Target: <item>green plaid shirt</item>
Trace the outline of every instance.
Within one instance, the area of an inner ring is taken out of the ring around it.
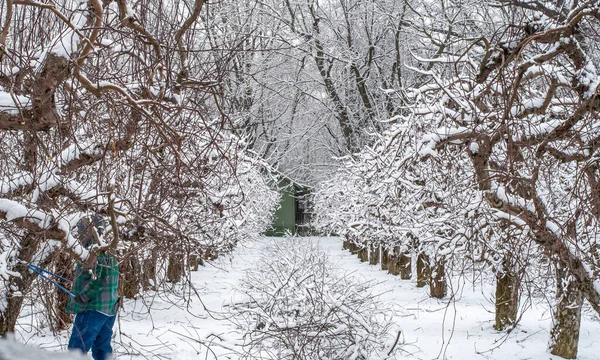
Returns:
[[[98,311],[109,316],[113,316],[117,314],[118,290],[118,281],[119,277],[118,264],[117,260],[112,256],[108,254],[99,254],[96,260],[94,269],[86,269],[80,264],[77,265],[75,272],[75,278],[72,291],[75,295],[82,295],[90,300],[82,305],[78,304],[70,297],[66,308],[67,312],[75,314],[88,310]]]

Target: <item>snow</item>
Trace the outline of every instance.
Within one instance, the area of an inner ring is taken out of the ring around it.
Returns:
[[[0,194],[5,194],[10,192],[23,186],[29,185],[33,183],[33,176],[29,173],[17,173],[11,179],[5,178],[0,182]]]
[[[423,157],[429,155],[433,157],[437,157],[437,153],[435,150],[439,143],[453,136],[468,134],[469,133],[469,129],[465,127],[440,127],[432,133],[426,134],[422,137],[421,144],[422,142],[422,147],[419,151],[419,155]],[[460,140],[458,139],[455,141],[460,142]]]
[[[469,149],[472,154],[475,155],[479,153],[479,144],[476,142],[471,142],[469,145]]]
[[[128,4],[126,4],[126,14],[124,18],[124,20],[132,18],[136,17],[135,16],[135,12],[132,7]]]
[[[13,94],[2,91],[0,91],[0,111],[8,113],[12,115],[17,115],[20,110],[32,107],[30,98],[26,96]]]
[[[24,346],[18,342],[11,338],[7,339],[0,338],[0,359],[13,360],[11,359],[28,360],[37,360],[41,359],[48,360],[83,360],[88,358],[78,353],[71,353],[67,354],[63,353],[59,354],[46,351],[29,346]]]
[[[589,60],[585,67],[581,71],[581,75],[580,73],[579,80],[582,85],[586,86],[586,90],[583,95],[584,99],[588,99],[592,97],[596,93],[598,88],[600,85],[600,78],[598,77],[597,70],[593,62]]]
[[[492,183],[492,189],[495,189],[498,197],[501,200],[512,205],[513,206],[525,209],[530,212],[535,213],[535,207],[534,203],[523,198],[515,195],[508,194],[505,186]]]
[[[14,201],[6,199],[0,199],[0,212],[6,213],[6,220],[9,221],[27,216],[28,211],[26,207]]]
[[[522,136],[523,140],[530,137],[544,136],[550,133],[563,124],[565,120],[553,119],[555,120],[550,120],[546,122],[535,125],[528,125],[528,128]]]
[[[325,238],[302,238],[296,241],[316,242],[319,249],[330,257],[333,263],[331,271],[354,276],[374,283],[373,292],[380,294],[380,300],[392,305],[396,310],[395,321],[401,332],[399,345],[401,349],[398,359],[455,359],[459,360],[504,359],[531,359],[560,360],[547,352],[551,321],[549,307],[543,298],[535,298],[523,307],[532,307],[525,312],[519,325],[509,334],[493,330],[493,281],[487,282],[481,279],[474,281],[464,278],[453,278],[454,297],[441,300],[429,298],[426,288],[416,288],[414,280],[402,280],[366,263],[361,263],[356,257],[341,249],[341,240],[333,237]],[[226,309],[241,297],[237,291],[247,269],[256,269],[261,256],[271,243],[293,241],[289,238],[266,238],[235,250],[231,257],[222,257],[191,274],[191,280],[200,295],[192,298],[188,304],[173,294],[191,290],[178,285],[166,293],[149,293],[142,299],[127,299],[120,313],[113,342],[117,360],[155,358],[184,360],[199,359],[239,359],[241,335],[224,316]],[[18,335],[21,341],[55,351],[65,351],[69,333],[64,332],[55,337],[47,329],[39,333],[29,332],[32,316],[22,316]],[[596,335],[600,330],[600,324],[597,317],[583,310],[578,360],[596,360],[600,341]]]
[[[562,235],[562,233],[559,226],[556,223],[549,220],[547,221],[546,222],[546,228],[560,238]]]
[[[79,30],[83,29],[87,22],[88,9],[87,8],[87,1],[80,1],[80,5],[79,8],[71,22],[74,28],[68,28],[52,42],[54,44],[50,50],[51,53],[57,56],[69,59],[74,53],[78,51],[80,40]]]

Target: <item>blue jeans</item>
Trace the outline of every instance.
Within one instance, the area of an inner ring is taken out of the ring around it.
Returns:
[[[87,310],[76,315],[72,332],[68,345],[68,350],[78,349],[86,354],[91,348],[93,360],[106,360],[112,353],[111,341],[112,331],[116,316],[108,316],[97,311]]]

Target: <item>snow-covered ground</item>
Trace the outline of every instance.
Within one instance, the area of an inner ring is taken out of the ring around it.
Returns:
[[[336,238],[266,238],[261,241],[238,248],[230,257],[223,257],[191,274],[197,293],[192,288],[177,286],[172,293],[150,295],[138,300],[127,300],[116,325],[115,352],[117,359],[239,359],[240,334],[224,314],[230,303],[240,298],[239,287],[246,270],[259,267],[261,257],[272,242],[304,241],[317,243],[320,250],[327,254],[339,272],[374,281],[373,292],[381,294],[381,301],[392,304],[396,310],[395,322],[401,330],[399,359],[532,359],[559,360],[546,351],[551,321],[548,305],[541,299],[533,302],[516,329],[508,335],[493,330],[493,283],[480,289],[465,284],[454,299],[429,299],[426,288],[417,288],[414,282],[390,275],[375,266],[360,262],[356,257],[341,249],[341,241]],[[587,310],[583,315],[578,360],[597,360],[600,349],[600,320]],[[25,317],[18,335],[21,341],[54,351],[64,351],[69,335],[65,332],[58,337],[46,332],[32,331]],[[183,291],[190,292],[191,301],[185,304],[174,294]]]

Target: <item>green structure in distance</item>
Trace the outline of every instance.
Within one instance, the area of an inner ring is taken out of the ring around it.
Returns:
[[[293,234],[304,235],[309,232],[308,226],[310,214],[309,209],[311,189],[305,186],[296,183],[292,180],[281,175],[277,186],[281,196],[279,206],[275,214],[272,226],[265,234],[267,236],[283,236],[287,234]]]

